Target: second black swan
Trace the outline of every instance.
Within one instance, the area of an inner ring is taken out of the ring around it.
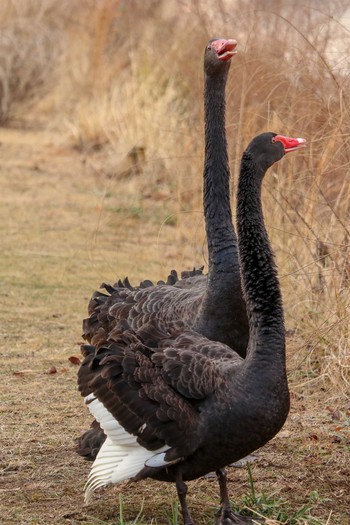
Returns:
[[[97,488],[128,479],[137,480],[150,477],[160,481],[175,482],[185,525],[194,525],[186,500],[186,482],[216,470],[220,488],[221,508],[214,522],[218,525],[230,525],[250,522],[233,512],[230,505],[224,467],[259,448],[276,435],[285,422],[289,409],[289,395],[286,371],[284,319],[280,289],[272,251],[264,224],[261,202],[261,185],[267,169],[289,152],[305,146],[305,139],[294,139],[271,133],[262,133],[250,143],[242,157],[237,198],[237,230],[243,289],[246,300],[250,332],[246,360],[225,344],[212,341],[183,325],[168,323],[161,319],[156,319],[138,329],[132,328],[125,318],[125,303],[113,304],[114,326],[108,334],[102,334],[97,343],[83,347],[84,361],[78,373],[78,384],[86,404],[107,435],[106,439],[92,467],[86,486],[86,501],[90,503]]]

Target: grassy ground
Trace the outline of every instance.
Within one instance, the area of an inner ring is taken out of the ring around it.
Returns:
[[[69,356],[79,355],[80,326],[90,294],[102,279],[111,281],[126,274],[133,280],[146,276],[153,278],[167,276],[164,266],[173,267],[173,259],[179,258],[183,267],[200,262],[187,250],[168,254],[164,252],[174,236],[174,225],[164,225],[159,238],[160,224],[150,219],[157,210],[157,200],[150,206],[152,213],[142,221],[125,203],[133,194],[133,184],[139,183],[138,175],[131,177],[123,197],[116,191],[118,186],[96,173],[100,160],[97,154],[88,156],[55,146],[55,137],[42,132],[6,130],[1,132],[1,224],[2,250],[0,264],[1,286],[1,431],[2,437],[0,493],[2,522],[8,524],[118,524],[119,493],[123,495],[122,505],[125,519],[134,520],[143,507],[144,523],[165,524],[172,505],[176,500],[174,488],[150,481],[107,489],[90,508],[83,505],[83,488],[90,466],[74,453],[74,440],[89,423],[89,417],[76,388],[76,366],[70,363]],[[291,377],[292,411],[285,428],[269,445],[259,452],[259,460],[251,466],[256,494],[268,515],[295,523],[315,523],[345,525],[349,522],[349,404],[327,404],[321,391],[319,399],[295,392],[293,386],[298,380],[294,372]],[[215,479],[191,482],[189,500],[201,525],[212,521],[214,510],[218,503],[218,492]],[[241,507],[246,503],[261,511],[260,502],[243,500],[251,491],[247,469],[231,469],[229,473],[231,497]],[[298,522],[292,516],[306,505]],[[291,336],[289,343],[290,354],[295,344]],[[121,212],[123,221],[116,220]]]

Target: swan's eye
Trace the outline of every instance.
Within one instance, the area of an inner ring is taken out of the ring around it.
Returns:
[[[272,141],[273,144],[277,142],[276,141],[274,137],[273,136]]]
[[[208,45],[207,48],[209,51],[211,49],[211,45]]]

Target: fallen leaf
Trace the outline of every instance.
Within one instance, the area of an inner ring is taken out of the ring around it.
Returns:
[[[76,365],[80,365],[81,363],[81,361],[79,357],[75,356],[71,356],[67,359],[73,364]]]
[[[51,374],[56,374],[57,372],[57,370],[55,366],[53,366],[46,372],[44,373]]]

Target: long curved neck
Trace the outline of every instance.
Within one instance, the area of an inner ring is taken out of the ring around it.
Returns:
[[[258,166],[249,154],[245,153],[242,159],[237,198],[237,225],[241,266],[242,284],[246,300],[250,331],[247,359],[248,363],[259,361],[259,366],[269,365],[271,361],[285,369],[285,339],[284,320],[281,294],[273,255],[264,223],[261,202],[261,183],[266,170]]]
[[[206,292],[202,303],[202,307],[194,326],[202,334],[210,339],[222,341],[235,349],[240,355],[245,356],[248,339],[248,323],[241,285],[237,239],[232,223],[229,186],[230,174],[228,159],[225,123],[225,90],[228,70],[220,75],[205,75],[204,101],[205,119],[205,149],[203,201],[209,258],[209,269]]]
[[[237,251],[237,240],[232,224],[229,184],[230,174],[228,159],[225,122],[225,91],[227,76],[227,72],[220,75],[205,75],[204,102],[205,120],[205,153],[203,201],[209,256],[209,275],[218,272],[239,271]]]

